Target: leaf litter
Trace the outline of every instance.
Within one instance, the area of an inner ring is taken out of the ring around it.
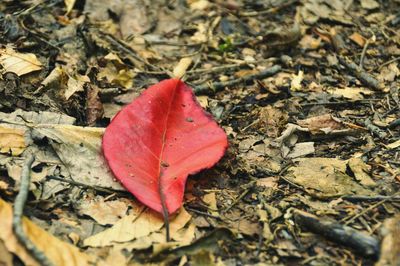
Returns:
[[[99,265],[251,265],[257,264],[276,265],[302,264],[309,265],[389,265],[398,262],[399,245],[396,241],[399,207],[399,70],[400,38],[396,33],[399,23],[397,1],[257,1],[172,1],[167,5],[161,1],[67,1],[54,3],[25,1],[17,4],[6,1],[0,2],[0,63],[1,67],[0,92],[2,99],[0,107],[0,194],[3,204],[1,221],[11,223],[11,206],[21,185],[21,172],[28,154],[34,153],[36,158],[32,166],[29,198],[24,213],[35,225],[26,234],[56,265],[85,265],[85,261]],[[169,220],[171,242],[165,242],[166,226],[161,215],[145,207],[124,189],[115,179],[103,157],[101,143],[103,133],[113,117],[147,88],[165,79],[179,77],[192,88],[201,106],[212,115],[228,136],[229,148],[222,160],[210,169],[191,175],[182,198],[183,205]],[[34,258],[17,244],[9,223],[5,228],[10,237],[0,237],[0,263],[10,264],[16,257],[27,265],[35,265]],[[362,237],[354,246],[340,240],[349,239],[346,230]],[[363,239],[383,242],[379,258],[376,246],[364,245]],[[74,256],[66,256],[71,247]]]

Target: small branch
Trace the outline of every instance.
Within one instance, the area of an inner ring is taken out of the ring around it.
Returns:
[[[358,196],[354,195],[352,196],[346,196],[340,197],[344,200],[346,200],[351,202],[355,202],[374,201],[380,201],[384,200],[391,201],[400,201],[400,196],[385,196],[381,195],[375,196]]]
[[[365,127],[374,135],[375,135],[382,139],[383,138],[385,138],[387,134],[378,127],[373,124],[372,123],[370,119],[369,118],[364,121],[364,123]]]
[[[12,221],[13,230],[18,240],[35,259],[40,265],[48,266],[52,266],[54,265],[47,257],[43,252],[38,249],[32,241],[28,238],[23,229],[23,225],[22,221],[24,208],[28,195],[29,191],[30,179],[30,173],[31,167],[35,159],[33,154],[29,154],[23,166],[21,174],[20,187],[19,192],[15,200],[13,212],[13,223]]]
[[[361,69],[363,69],[363,63],[365,56],[367,50],[370,43],[370,39],[368,39],[365,44],[362,51],[360,59],[359,66],[357,66]]]
[[[381,83],[370,74],[363,70],[353,62],[351,61],[346,60],[344,57],[338,56],[339,62],[343,65],[357,77],[361,82],[370,87],[377,90],[381,90],[383,86]]]
[[[224,82],[215,82],[210,84],[206,84],[198,86],[195,89],[196,94],[207,93],[223,90],[226,87],[231,87],[242,83],[246,83],[257,79],[262,79],[273,75],[277,73],[282,69],[280,65],[275,65],[258,73],[244,76],[239,78]]]
[[[47,176],[46,179],[53,180],[55,180],[73,185],[81,187],[88,188],[101,192],[111,194],[119,193],[120,194],[125,194],[129,195],[129,193],[125,191],[111,189],[109,188],[98,186],[94,186],[79,182],[59,177],[53,176]]]
[[[388,126],[390,128],[394,128],[398,126],[400,126],[400,118],[397,119],[391,122]]]
[[[296,223],[300,225],[303,229],[321,235],[329,240],[339,244],[353,248],[361,254],[367,256],[377,258],[379,253],[379,242],[376,238],[347,226],[339,224],[339,223],[325,219],[321,219],[314,215],[298,210],[294,210],[294,216]]]

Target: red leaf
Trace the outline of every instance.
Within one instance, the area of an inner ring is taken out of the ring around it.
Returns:
[[[182,203],[187,176],[214,165],[223,155],[228,145],[226,134],[209,115],[200,107],[193,94],[192,89],[179,80],[169,79],[148,88],[143,94],[121,110],[106,129],[103,138],[103,151],[110,167],[117,179],[140,201],[152,209],[161,213],[168,211],[167,215],[172,213],[179,209]]]

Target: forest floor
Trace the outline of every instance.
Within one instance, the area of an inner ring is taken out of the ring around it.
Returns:
[[[361,0],[357,1],[333,0],[178,0],[174,1],[148,0],[28,0],[20,1],[6,0],[0,2],[0,198],[0,265],[352,265],[400,265],[400,213],[400,77],[400,1]],[[229,147],[224,157],[213,167],[188,178],[182,210],[170,220],[171,241],[166,243],[164,222],[160,216],[138,202],[116,182],[102,157],[101,138],[105,128],[117,112],[151,85],[170,77],[180,77],[194,89],[198,102],[211,114],[228,135]],[[18,209],[25,214],[22,234],[14,231],[20,227]],[[27,202],[16,196],[25,186]],[[27,238],[32,242],[31,248],[25,248]],[[31,181],[26,173],[32,165]],[[28,160],[33,152],[34,162]]]

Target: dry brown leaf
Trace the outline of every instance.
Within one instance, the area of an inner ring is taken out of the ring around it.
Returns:
[[[386,219],[384,223],[381,231],[383,236],[383,239],[381,243],[381,249],[380,253],[381,255],[379,261],[374,266],[379,266],[400,265],[400,238],[398,237],[400,233],[400,214],[396,214],[393,218]]]
[[[299,143],[296,143],[289,154],[288,153],[287,158],[294,158],[303,157],[307,155],[315,153],[314,142],[303,142]]]
[[[6,247],[3,241],[1,239],[0,241],[0,265],[3,266],[13,266],[13,257],[12,253],[9,252]]]
[[[287,112],[284,110],[268,105],[268,106],[260,108],[258,114],[260,122],[256,124],[257,128],[260,127],[262,131],[265,131],[267,136],[271,138],[275,138],[278,137],[281,132],[286,124],[289,117]]]
[[[327,133],[332,132],[330,131],[344,129],[346,128],[339,119],[336,118],[329,114],[323,114],[325,115],[321,115],[313,117],[312,117],[302,120],[298,120],[297,123],[299,126],[307,128],[312,134],[323,133],[321,132]]]
[[[316,197],[323,198],[328,198],[354,194],[359,195],[373,195],[374,193],[358,184],[354,179],[346,174],[347,161],[333,158],[303,158],[295,160],[298,164],[289,168],[288,173],[285,178],[292,182],[305,188],[308,193]]]
[[[364,46],[366,42],[366,39],[360,34],[356,32],[355,32],[348,38],[351,40],[361,47],[365,47]]]
[[[400,74],[400,71],[397,65],[397,62],[396,62],[389,64],[389,65],[382,68],[379,76],[378,77],[379,80],[382,81],[387,81],[391,82],[395,80]]]
[[[26,144],[24,135],[26,130],[22,129],[13,128],[9,128],[2,126],[0,126],[0,153],[4,153],[9,154],[10,152],[12,156],[17,156],[21,154],[25,149],[27,145]]]
[[[394,149],[400,146],[400,140],[393,142],[387,145],[384,145],[389,149]]]
[[[87,90],[86,105],[86,116],[87,124],[90,126],[94,126],[96,125],[96,121],[102,118],[104,113],[104,108],[99,95],[100,93],[100,89],[96,86],[93,84],[88,84]]]
[[[268,177],[264,178],[261,178],[257,179],[257,185],[260,186],[268,188],[277,188],[278,186],[278,178],[276,177]]]
[[[162,217],[149,209],[142,212],[140,208],[136,208],[135,212],[129,215],[124,217],[117,222],[110,228],[103,231],[84,240],[84,246],[98,247],[109,246],[116,242],[127,242],[139,238],[146,236],[161,229],[164,223]]]
[[[378,2],[374,0],[361,0],[360,3],[361,1],[361,6],[362,8],[370,10],[379,8],[379,6],[380,6]]]
[[[190,9],[195,10],[203,10],[207,9],[210,5],[210,2],[207,0],[196,0],[194,1],[189,1],[188,0]]]
[[[356,180],[362,185],[366,187],[374,187],[378,184],[372,179],[368,173],[369,172],[371,171],[371,167],[363,162],[360,158],[352,158],[348,160],[348,165],[351,170],[354,174]]]
[[[12,72],[20,76],[36,71],[41,70],[42,68],[42,64],[37,58],[35,54],[29,53],[19,53],[11,48],[0,49],[0,63],[3,67],[6,72]]]
[[[293,91],[300,91],[302,89],[302,85],[301,84],[303,80],[304,76],[304,75],[303,71],[300,70],[297,75],[293,75],[292,78],[290,88]]]
[[[358,88],[346,87],[344,88],[340,88],[328,89],[328,92],[334,95],[342,96],[343,97],[347,99],[354,100],[359,100],[364,99],[364,95],[372,95],[373,93],[372,91],[366,88]]]
[[[79,206],[79,210],[81,214],[87,215],[93,218],[97,222],[102,225],[113,225],[123,217],[125,216],[128,210],[129,206],[132,206],[127,201],[119,200],[105,201],[103,197],[99,196],[89,201],[85,201]]]
[[[57,154],[61,161],[69,171],[74,180],[86,184],[90,185],[107,187],[120,190],[123,190],[122,186],[114,180],[112,173],[108,170],[108,166],[102,155],[101,148],[101,139],[105,128],[86,127],[82,127],[67,125],[40,125],[34,128],[34,132],[41,134],[51,140],[51,145]]]
[[[203,200],[208,206],[210,214],[217,216],[219,216],[217,204],[216,195],[214,191],[203,196]]]
[[[207,108],[209,104],[208,100],[208,96],[196,96],[197,101],[198,101],[202,108],[203,107],[205,109]]]
[[[80,266],[89,265],[91,258],[87,255],[80,252],[78,248],[62,241],[43,230],[28,219],[24,217],[23,224],[25,233],[38,249],[45,253],[45,254],[55,265],[66,266]],[[0,199],[0,240],[2,240],[7,250],[17,255],[22,260],[25,265],[37,266],[38,264],[18,241],[13,232],[12,227],[12,209],[11,205]]]
[[[81,92],[84,91],[84,87],[85,83],[90,82],[90,79],[86,76],[79,75],[75,75],[75,77],[69,77],[67,83],[67,87],[64,94],[66,100],[68,100],[71,96],[77,92]]]
[[[192,58],[190,57],[185,57],[184,59],[183,57],[175,67],[173,70],[173,73],[174,77],[179,79],[185,75],[187,69],[188,69],[192,62]]]
[[[109,52],[104,58],[107,63],[105,67],[100,68],[98,75],[98,78],[107,80],[109,83],[120,86],[127,89],[131,88],[133,85],[133,78],[137,75],[134,71],[125,65],[121,59],[115,54]]]
[[[304,35],[302,39],[300,40],[299,45],[304,49],[313,50],[318,49],[321,45],[321,38],[315,38],[310,35]]]

